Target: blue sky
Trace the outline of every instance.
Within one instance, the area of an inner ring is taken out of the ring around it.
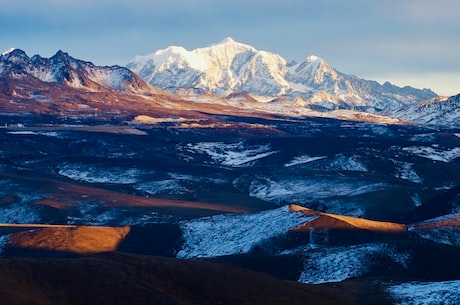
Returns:
[[[398,85],[410,85],[421,88],[427,87],[442,95],[451,95],[460,93],[460,6],[459,0],[285,0],[281,1],[259,0],[100,0],[0,0],[0,51],[13,47],[20,48],[30,55],[39,54],[46,57],[52,56],[59,49],[69,52],[73,57],[93,62],[99,65],[125,65],[136,55],[144,55],[171,45],[180,45],[189,50],[218,42],[228,36],[262,50],[278,53],[288,60],[301,60],[312,54],[322,57],[339,71],[382,82],[387,80]]]

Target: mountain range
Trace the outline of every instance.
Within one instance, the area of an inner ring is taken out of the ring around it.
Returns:
[[[47,113],[53,112],[52,107],[67,112],[78,104],[72,112],[80,112],[87,108],[87,114],[101,106],[105,108],[115,100],[119,100],[116,113],[125,112],[119,109],[131,109],[130,113],[136,115],[141,114],[139,108],[148,109],[152,106],[163,108],[162,114],[165,109],[184,109],[227,113],[244,111],[287,116],[313,116],[387,123],[412,123],[456,126],[459,114],[458,97],[440,97],[428,89],[416,89],[408,86],[401,88],[387,82],[383,84],[339,72],[320,57],[311,55],[301,62],[288,62],[279,55],[265,51],[261,51],[227,37],[223,42],[206,47],[188,51],[182,47],[172,46],[145,56],[137,56],[125,67],[120,66],[102,67],[72,57],[61,50],[49,59],[36,55],[29,57],[21,49],[13,49],[3,52],[0,58],[0,89],[4,100],[15,98],[22,101],[31,100],[35,102],[47,100],[56,102],[53,107],[45,106]],[[20,110],[34,110],[26,106],[16,107],[10,102],[5,108]],[[99,95],[88,99],[83,97],[81,93]],[[71,103],[62,106],[62,96]],[[132,95],[136,95],[134,104]]]
[[[276,103],[281,98],[285,100],[284,105],[288,108],[294,104],[297,111],[301,108],[323,111],[338,109],[355,110],[376,113],[392,114],[403,109],[412,108],[427,100],[438,96],[430,89],[417,89],[407,86],[402,88],[387,82],[382,85],[375,81],[366,80],[339,72],[323,59],[314,55],[310,55],[300,62],[288,61],[279,55],[265,51],[260,51],[251,46],[237,42],[229,37],[217,44],[188,51],[182,47],[172,46],[144,56],[137,56],[126,66],[152,85],[173,92],[181,93],[180,88],[197,88],[223,96],[230,96],[239,92],[251,93],[252,98],[262,103],[269,101]]]

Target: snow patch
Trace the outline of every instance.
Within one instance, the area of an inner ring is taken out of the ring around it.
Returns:
[[[416,207],[420,207],[422,204],[423,203],[421,198],[419,194],[418,193],[414,193],[416,194],[411,195],[411,198],[414,203],[414,204]]]
[[[428,305],[451,304],[460,304],[460,280],[453,280],[455,281],[433,282],[422,283],[418,282],[413,282],[390,286],[388,290],[396,302],[397,305]]]
[[[299,165],[312,162],[326,158],[325,156],[312,157],[308,155],[303,155],[301,156],[295,157],[294,159],[284,165],[285,167],[289,167],[297,165]]]
[[[133,187],[136,189],[153,195],[158,194],[185,194],[188,190],[181,185],[179,181],[171,179],[159,181],[152,181],[138,184]]]
[[[181,258],[212,257],[250,252],[256,246],[273,237],[281,235],[285,233],[290,229],[315,218],[315,216],[306,216],[299,212],[290,212],[288,205],[277,209],[250,214],[236,215],[220,215],[187,221],[181,222],[180,224],[185,242],[181,251],[178,252],[177,257]]]
[[[6,133],[9,133],[7,134],[20,135],[37,135],[39,134],[33,131],[10,131]]]
[[[32,206],[28,204],[20,203],[22,204],[15,204],[6,206],[2,206],[0,217],[0,223],[16,224],[33,223],[40,223],[41,219],[39,212],[39,207]]]
[[[343,247],[327,248],[323,248],[312,251],[312,253],[307,253],[307,259],[302,272],[298,281],[302,283],[315,284],[331,282],[339,282],[346,279],[363,275],[370,270],[375,260],[376,255],[385,256],[389,258],[394,262],[406,268],[410,256],[406,253],[402,253],[386,244],[365,244]]]
[[[436,139],[436,135],[433,133],[428,133],[424,134],[419,134],[415,135],[410,138],[410,141],[416,142],[420,142],[431,143],[435,141]]]
[[[345,157],[347,156],[342,155],[338,155],[329,165],[329,170],[337,170],[350,171],[367,172],[368,170],[366,166],[361,162],[359,160],[357,156]]]
[[[263,200],[278,203],[285,201],[293,201],[303,203],[309,200],[315,199],[319,199],[337,196],[355,196],[387,188],[387,185],[383,183],[374,183],[370,184],[363,181],[353,181],[342,179],[327,178],[323,179],[285,179],[277,181],[269,178],[259,178],[250,182],[248,189],[250,196]],[[237,186],[242,182],[237,179],[233,184]]]
[[[412,182],[419,184],[423,183],[423,179],[419,176],[418,175],[413,168],[413,164],[411,163],[407,163],[394,161],[397,171],[395,175],[398,178],[411,181]]]
[[[430,159],[435,161],[439,161],[448,163],[454,160],[460,156],[460,147],[456,147],[452,149],[443,150],[438,147],[425,147],[416,146],[412,147],[404,147],[402,150],[418,156]]]
[[[234,143],[212,142],[202,142],[194,144],[187,144],[185,148],[190,152],[194,152],[208,155],[212,160],[225,166],[236,167],[248,166],[250,162],[264,158],[277,152],[271,150],[271,145],[258,145],[249,147],[245,147],[244,143],[240,142]]]
[[[87,182],[92,183],[99,183],[122,184],[132,184],[137,182],[138,178],[141,174],[140,170],[128,168],[128,169],[118,167],[110,168],[105,169],[94,166],[81,164],[65,164],[59,169],[58,173],[63,176],[67,177],[74,180]]]
[[[4,51],[4,52],[1,53],[1,56],[4,56],[9,54],[15,50],[17,49],[15,48],[9,48],[9,49]]]

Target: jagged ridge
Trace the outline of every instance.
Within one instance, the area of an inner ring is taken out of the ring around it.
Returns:
[[[83,89],[91,91],[99,91],[102,89],[108,89],[126,93],[130,92],[135,93],[150,90],[150,87],[140,78],[136,74],[125,68],[118,66],[104,67],[96,66],[90,62],[79,60],[62,51],[58,51],[55,55],[50,58],[44,58],[38,55],[34,55],[30,59],[25,52],[19,49],[15,49],[1,54],[0,61],[0,77],[7,77],[19,79],[29,78],[33,77],[41,81],[50,83],[54,82],[67,85],[74,88]]]

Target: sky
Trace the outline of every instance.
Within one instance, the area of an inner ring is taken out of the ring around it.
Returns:
[[[293,60],[302,61],[309,55],[320,56],[340,72],[382,82],[387,81],[400,86],[410,85],[419,88],[429,88],[441,95],[452,95],[460,93],[460,1],[452,0],[248,0],[80,0],[0,0],[0,52],[12,47],[22,49],[30,56],[37,54],[48,58],[61,49],[76,58],[92,62],[97,65],[125,65],[136,55],[145,55],[172,45],[182,46],[189,50],[214,44],[228,37],[262,50],[279,54],[289,61]]]

